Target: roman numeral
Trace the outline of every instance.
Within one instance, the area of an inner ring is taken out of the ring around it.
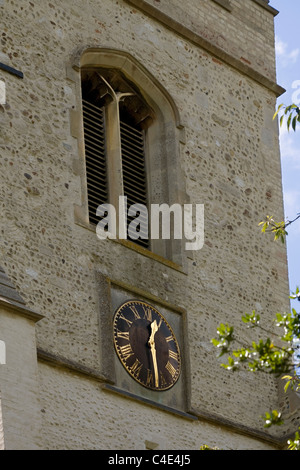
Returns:
[[[134,355],[130,344],[120,347],[120,354],[121,354],[123,359],[126,361],[132,356]]]
[[[169,342],[173,341],[173,336],[171,335],[167,337],[166,336],[166,341]]]
[[[134,315],[135,319],[136,320],[137,320],[141,319],[140,315],[137,310],[135,306],[133,305],[131,306],[130,307],[130,308]]]
[[[165,367],[172,377],[173,378],[174,378],[176,374],[176,370],[174,366],[168,361],[168,362]]]
[[[118,330],[117,331],[117,337],[121,339],[123,339],[129,341],[129,332],[125,332]]]
[[[144,318],[149,321],[152,322],[152,310],[148,307],[143,306],[144,312]]]
[[[179,361],[179,357],[178,353],[175,352],[171,350],[169,350],[169,357],[177,361],[178,363]]]
[[[125,321],[130,328],[132,324],[132,321],[128,320],[124,315],[125,314],[121,313],[119,318]]]
[[[160,371],[160,384],[162,388],[166,386],[167,384],[167,383],[162,373]]]
[[[143,366],[142,365],[139,361],[140,360],[136,359],[135,362],[129,369],[133,375],[134,375],[138,378],[140,373]]]
[[[152,388],[153,384],[153,376],[152,372],[148,369],[147,370],[147,375],[146,384],[147,386],[151,386]]]

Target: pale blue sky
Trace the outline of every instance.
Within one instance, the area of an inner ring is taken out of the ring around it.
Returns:
[[[286,89],[286,93],[279,98],[278,103],[291,104],[294,100],[295,104],[300,104],[300,39],[299,34],[300,0],[271,0],[270,4],[280,12],[275,19],[276,44],[277,60],[277,82]],[[288,219],[293,219],[300,211],[300,126],[297,132],[291,131],[288,133],[285,128],[281,130],[281,150],[284,194],[285,208],[285,214]],[[298,284],[300,288],[300,251],[299,247],[300,235],[300,220],[287,229],[289,233],[287,240],[289,266],[290,288],[293,292]],[[293,301],[292,306],[299,309],[299,304]]]

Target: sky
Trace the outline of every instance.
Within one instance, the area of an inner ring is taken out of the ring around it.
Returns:
[[[300,0],[271,0],[269,4],[280,12],[275,19],[276,48],[277,66],[277,83],[287,90],[278,100],[278,105],[282,103],[287,105],[293,103],[300,105],[300,38],[299,34]],[[292,131],[288,132],[285,126],[280,129],[280,141],[282,168],[285,215],[286,219],[293,220],[300,212],[300,125],[297,132]],[[298,285],[300,288],[300,251],[299,247],[300,235],[300,219],[288,228],[287,247],[288,253],[290,288],[293,293]],[[299,302],[292,301],[292,308],[299,308]]]

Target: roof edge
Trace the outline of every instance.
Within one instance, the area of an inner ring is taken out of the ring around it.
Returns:
[[[270,4],[269,6],[270,0],[252,0],[256,3],[262,7],[270,12],[274,17],[278,15],[279,13],[279,11],[271,6]]]

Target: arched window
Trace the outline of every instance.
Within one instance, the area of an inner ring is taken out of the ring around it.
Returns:
[[[119,208],[119,196],[127,197],[127,207],[138,204],[149,209],[152,204],[182,204],[188,202],[185,190],[185,182],[180,163],[180,143],[184,143],[184,131],[181,125],[177,108],[169,94],[147,70],[129,54],[120,51],[94,48],[90,48],[78,52],[72,67],[80,74],[81,86],[81,125],[78,125],[79,116],[76,112],[77,123],[72,125],[79,142],[81,161],[84,166],[79,172],[86,179],[82,184],[82,206],[76,206],[75,213],[76,221],[84,225],[98,223],[97,208],[100,204],[111,203],[114,207]],[[152,239],[147,222],[143,225],[143,212],[139,218],[141,239],[131,238],[130,227],[132,218],[128,217],[127,224],[128,246],[156,255],[162,259],[170,260],[178,265],[183,265],[183,252],[181,240]]]

